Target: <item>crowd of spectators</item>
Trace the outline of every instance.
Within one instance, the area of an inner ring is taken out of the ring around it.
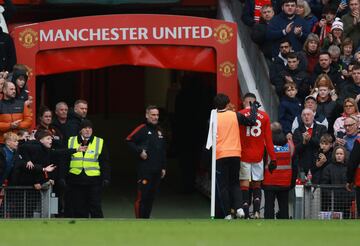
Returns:
[[[81,129],[82,122],[86,119],[88,106],[87,102],[83,100],[78,100],[74,103],[74,107],[70,111],[66,102],[60,102],[56,105],[55,114],[48,107],[42,106],[37,113],[38,117],[36,127],[32,129],[33,121],[33,110],[34,106],[27,87],[28,73],[27,67],[23,65],[17,64],[13,67],[12,72],[0,72],[0,87],[1,91],[0,110],[0,181],[2,185],[9,186],[32,186],[37,190],[45,189],[52,185],[54,186],[54,190],[59,198],[60,215],[64,215],[64,195],[66,187],[66,177],[71,154],[76,153],[75,149],[68,148],[68,139],[72,136],[77,136]]]
[[[300,0],[267,1],[259,0],[245,0],[243,4],[242,20],[250,29],[252,40],[257,44],[267,60],[270,72],[269,76],[280,101],[278,118],[286,137],[294,142],[295,148],[294,160],[300,173],[299,177],[306,177],[309,171],[312,173],[312,182],[316,184],[346,184],[346,157],[353,147],[355,140],[359,138],[360,118],[359,108],[360,100],[360,0],[341,1],[329,0],[322,1]]]

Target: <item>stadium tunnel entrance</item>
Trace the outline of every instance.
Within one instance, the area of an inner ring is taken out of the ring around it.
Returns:
[[[126,136],[138,125],[144,121],[144,108],[151,103],[160,106],[160,124],[166,135],[167,140],[168,174],[162,185],[160,196],[165,198],[163,213],[176,207],[175,200],[179,195],[182,199],[189,200],[191,205],[183,205],[183,213],[175,216],[186,217],[207,216],[208,201],[199,194],[194,194],[196,174],[202,171],[207,165],[204,149],[207,133],[207,126],[213,98],[216,92],[216,75],[212,73],[205,73],[127,65],[125,66],[115,66],[98,69],[42,76],[38,76],[36,80],[37,95],[41,95],[37,101],[37,109],[42,105],[46,105],[54,109],[57,102],[64,101],[71,107],[76,99],[82,98],[89,102],[88,118],[94,122],[94,134],[104,138],[109,149],[112,169],[112,184],[107,192],[106,206],[111,208],[105,210],[105,216],[108,212],[114,217],[133,217],[132,206],[136,192],[136,159],[130,151],[125,141]],[[115,209],[115,204],[123,204],[118,206],[126,210],[121,212]],[[171,205],[171,199],[175,201]],[[165,215],[158,213],[160,217]]]
[[[134,15],[114,15],[82,17],[51,21],[16,27],[12,33],[17,53],[18,62],[27,65],[30,71],[28,83],[30,94],[34,99],[34,105],[38,106],[46,103],[52,108],[57,101],[66,101],[71,104],[80,97],[89,101],[90,115],[94,116],[94,124],[104,128],[104,138],[111,134],[109,145],[117,147],[119,143],[124,144],[124,137],[143,119],[145,105],[151,103],[167,106],[166,97],[170,84],[183,84],[183,88],[188,88],[182,99],[180,109],[173,111],[173,117],[180,117],[172,122],[181,123],[180,131],[174,134],[186,148],[175,148],[180,151],[185,167],[193,167],[191,160],[198,158],[199,151],[193,136],[202,136],[207,128],[198,123],[203,115],[209,116],[209,101],[217,91],[228,94],[233,104],[238,105],[239,85],[237,79],[236,38],[236,24],[220,20],[183,16],[149,15]],[[181,208],[180,199],[176,199],[175,207]],[[120,128],[125,132],[105,131]],[[118,175],[124,175],[124,181],[129,175],[120,171]],[[133,182],[128,182],[120,187],[132,186]],[[164,107],[164,111],[160,115],[166,115],[168,107]],[[95,131],[101,135],[101,127]],[[34,119],[36,119],[36,110],[34,110]],[[190,190],[184,185],[184,191]],[[175,151],[170,149],[170,156]],[[188,149],[197,150],[189,153]],[[123,217],[133,214],[132,211]],[[189,199],[183,199],[187,204]],[[173,212],[169,217],[175,217]],[[117,154],[122,152],[114,150]],[[117,168],[117,163],[112,164]],[[117,159],[122,162],[122,158]]]

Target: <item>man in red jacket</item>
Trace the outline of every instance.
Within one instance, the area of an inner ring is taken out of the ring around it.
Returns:
[[[270,157],[271,161],[269,168],[272,172],[276,167],[276,158],[274,150],[274,146],[272,140],[272,135],[270,125],[270,119],[266,112],[258,109],[256,123],[254,126],[240,126],[241,144],[242,147],[240,171],[240,187],[242,191],[243,201],[243,209],[245,213],[245,218],[249,218],[249,206],[250,202],[249,193],[250,180],[252,182],[253,194],[254,217],[259,219],[260,215],[261,193],[261,182],[263,179],[264,174],[263,159],[265,147]],[[256,96],[252,93],[247,93],[244,97],[243,101],[244,109],[239,112],[247,117],[250,112],[250,103],[254,103],[256,100]]]

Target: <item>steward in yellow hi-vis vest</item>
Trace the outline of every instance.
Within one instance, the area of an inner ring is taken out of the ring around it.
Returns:
[[[104,144],[104,140],[103,139],[93,135],[93,124],[88,120],[83,120],[81,124],[79,135],[70,137],[68,141],[68,148],[71,149],[75,148],[81,150],[71,155],[66,178],[66,183],[68,186],[68,195],[65,206],[65,217],[86,218],[103,218],[103,214],[101,204],[101,196],[103,187],[108,186],[110,182],[110,170],[108,152]]]

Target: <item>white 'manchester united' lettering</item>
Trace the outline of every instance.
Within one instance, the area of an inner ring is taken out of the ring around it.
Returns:
[[[151,33],[149,33],[148,28],[142,27],[132,27],[110,28],[93,28],[71,29],[60,29],[40,30],[40,42],[60,42],[83,41],[83,42],[90,41],[99,41],[134,40],[148,40],[150,34],[153,39],[203,39],[212,37],[213,33],[212,28],[207,26],[185,26],[183,27],[153,27]]]

